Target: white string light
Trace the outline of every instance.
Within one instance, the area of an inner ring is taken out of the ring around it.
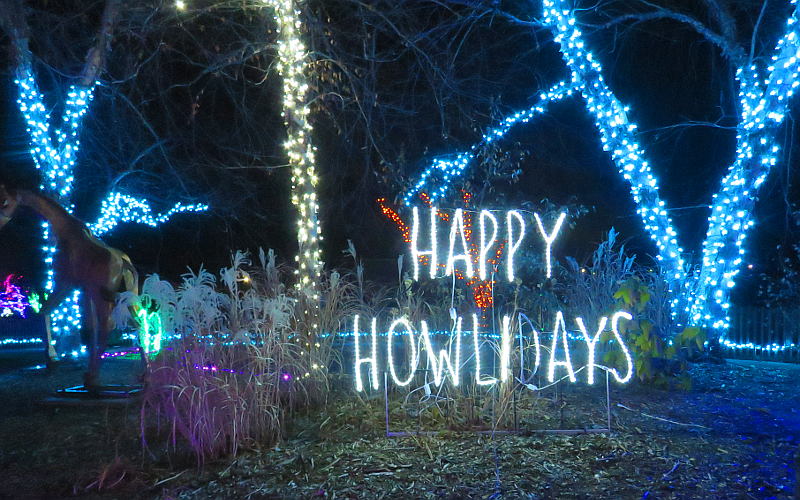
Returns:
[[[525,223],[521,214],[515,210],[512,210],[507,212],[506,220],[507,224],[508,245],[507,268],[507,275],[509,283],[515,280],[514,273],[513,261],[515,253],[520,246],[525,235]],[[519,226],[519,236],[514,242],[512,217],[518,220]]]
[[[576,317],[576,322],[583,336],[588,348],[587,364],[588,378],[588,384],[591,385],[594,383],[594,369],[596,364],[595,355],[595,348],[597,343],[607,324],[607,317],[604,316],[600,319],[597,331],[593,337],[590,337],[581,317]]]
[[[292,202],[298,210],[297,232],[299,247],[297,257],[298,287],[307,292],[311,291],[311,299],[319,300],[315,285],[322,268],[322,261],[320,248],[322,237],[318,216],[319,209],[316,190],[319,180],[316,170],[316,150],[311,141],[312,126],[309,120],[309,87],[308,78],[310,57],[307,49],[300,36],[302,25],[299,0],[264,0],[265,4],[270,5],[274,10],[274,17],[279,29],[278,54],[278,71],[283,81],[283,116],[288,136],[284,146],[292,170]]]
[[[411,241],[411,255],[414,266],[414,280],[419,280],[420,257],[430,255],[429,270],[431,279],[435,279],[437,271],[438,262],[437,257],[437,240],[436,217],[438,212],[435,207],[431,207],[430,212],[430,240],[431,250],[423,251],[418,248],[419,234],[419,220],[418,207],[413,207],[413,219]]]
[[[626,359],[627,372],[625,377],[620,377],[618,371],[613,368],[609,368],[609,370],[617,381],[618,382],[623,384],[628,382],[632,378],[633,372],[633,362],[630,353],[623,340],[619,332],[618,325],[620,317],[629,321],[633,318],[629,313],[622,311],[618,311],[612,317],[612,331]]]
[[[562,224],[568,214],[561,212],[550,234],[547,233],[545,229],[538,213],[533,213],[540,233],[545,241],[546,247],[545,251],[546,269],[546,277],[550,278],[552,273],[551,256],[551,252],[552,244],[555,240],[557,236]]]
[[[498,229],[498,224],[497,220],[491,212],[487,210],[481,210],[479,216],[480,243],[479,254],[479,278],[485,281],[487,278],[487,274],[486,265],[489,251],[493,246],[496,240]],[[485,220],[491,221],[492,227],[491,237],[487,242],[486,237]]]
[[[440,386],[443,381],[443,375],[446,370],[450,375],[453,386],[459,386],[460,355],[461,347],[461,336],[462,318],[458,317],[456,321],[456,329],[454,337],[455,345],[455,359],[451,361],[450,350],[451,345],[448,343],[448,349],[441,349],[438,354],[438,358],[431,341],[427,323],[424,321],[421,322],[421,333],[425,348],[428,362],[432,369],[435,385]]]
[[[556,317],[553,333],[548,371],[548,381],[553,382],[555,378],[554,376],[556,366],[564,366],[567,370],[571,382],[577,382],[571,360],[567,334],[566,327],[562,312],[558,311]],[[563,349],[565,353],[565,360],[559,361],[556,360],[556,353],[559,339],[561,340]]]
[[[371,356],[367,358],[362,358],[361,355],[359,328],[359,316],[355,315],[354,322],[355,356],[355,369],[356,389],[359,393],[363,391],[363,384],[360,366],[364,363],[370,364],[370,376],[373,390],[377,390],[379,386],[378,376],[377,349],[377,318],[372,318],[371,343]]]
[[[387,362],[389,366],[389,372],[395,384],[401,387],[410,384],[414,377],[418,366],[419,359],[417,349],[417,345],[411,324],[406,318],[399,318],[392,323],[389,328],[387,342]],[[409,345],[411,350],[411,356],[408,379],[404,380],[399,379],[395,368],[392,344],[396,328],[401,324],[407,333],[409,341]]]
[[[459,208],[455,212],[451,221],[451,228],[449,238],[449,251],[446,269],[446,275],[449,276],[454,273],[455,261],[460,260],[465,263],[465,274],[467,278],[472,278],[474,274],[473,270],[472,259],[469,253],[469,248],[466,240],[463,214],[463,210]],[[457,234],[460,234],[460,241],[464,252],[460,254],[454,254],[454,250]]]
[[[475,378],[477,386],[485,386],[497,383],[497,379],[493,377],[490,377],[486,379],[481,379],[481,361],[479,336],[479,326],[477,314],[473,314],[473,338],[474,348],[475,370]]]
[[[503,384],[508,381],[511,373],[510,366],[511,347],[510,316],[504,315],[502,319],[501,341],[500,360],[500,380]]]

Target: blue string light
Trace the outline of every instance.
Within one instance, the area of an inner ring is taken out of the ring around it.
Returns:
[[[462,152],[447,156],[434,159],[431,165],[423,171],[417,183],[403,197],[403,203],[409,207],[415,195],[422,192],[427,192],[432,203],[441,197],[445,195],[453,178],[462,174],[480,152],[491,143],[500,139],[514,126],[521,123],[527,123],[537,115],[544,113],[550,103],[559,101],[565,97],[570,96],[577,87],[572,83],[560,82],[546,92],[540,94],[539,99],[535,104],[526,109],[518,111],[506,118],[496,127],[487,131],[483,136],[480,142],[472,145],[469,152]],[[438,187],[432,190],[430,184],[438,181]]]
[[[706,239],[703,243],[703,261],[701,271],[687,287],[693,292],[693,300],[689,309],[690,321],[719,331],[723,345],[732,344],[724,338],[730,323],[728,315],[730,290],[734,286],[745,252],[743,246],[748,230],[754,225],[753,212],[756,192],[765,180],[770,170],[777,162],[780,149],[776,143],[777,133],[789,106],[789,102],[800,83],[798,76],[800,69],[800,27],[797,0],[790,0],[796,6],[787,22],[786,33],[779,39],[765,75],[755,64],[736,70],[736,78],[739,84],[740,121],[737,127],[737,146],[736,157],[713,200]]]
[[[171,209],[161,214],[154,215],[148,201],[112,191],[102,203],[101,208],[101,217],[94,223],[89,226],[92,233],[99,236],[113,229],[120,223],[133,222],[155,227],[168,221],[172,215],[184,212],[202,212],[208,210],[208,206],[204,204],[196,204],[184,205],[179,202]]]
[[[74,169],[77,155],[80,149],[79,135],[82,121],[93,98],[94,85],[90,87],[70,86],[65,98],[63,114],[60,121],[60,127],[51,132],[50,118],[31,66],[24,64],[17,68],[15,83],[18,89],[17,103],[25,121],[30,143],[30,153],[37,169],[42,171],[41,190],[50,194],[72,214],[73,206],[70,202],[74,180]],[[122,222],[134,222],[154,226],[166,222],[172,215],[182,212],[202,212],[209,208],[204,204],[183,205],[179,203],[163,214],[153,215],[147,201],[112,192],[103,202],[100,219],[89,227],[97,235],[106,233]],[[81,326],[81,316],[79,304],[80,292],[76,289],[50,314],[53,337],[66,337],[79,331]],[[56,247],[50,236],[49,223],[43,222],[42,230],[45,243],[43,247],[46,272],[45,289],[47,293],[53,293],[55,282],[53,264]],[[72,351],[73,356],[79,355],[84,349]]]
[[[755,65],[737,71],[736,77],[740,87],[741,117],[737,137],[737,156],[712,204],[707,237],[703,244],[702,266],[699,272],[687,275],[683,252],[677,241],[677,232],[658,193],[658,183],[635,136],[637,126],[626,117],[629,109],[619,101],[605,83],[600,64],[587,49],[573,13],[565,7],[564,0],[543,0],[543,23],[550,27],[563,59],[571,73],[570,83],[561,82],[540,96],[537,104],[528,110],[514,114],[489,131],[466,153],[460,153],[450,159],[438,159],[420,175],[419,181],[402,198],[408,206],[416,193],[428,191],[433,201],[445,194],[453,178],[462,174],[475,157],[478,150],[494,140],[501,138],[515,124],[528,122],[535,114],[544,113],[546,104],[574,94],[581,96],[588,112],[594,117],[604,151],[609,152],[620,173],[628,183],[644,227],[658,247],[658,259],[669,274],[671,289],[675,297],[671,304],[675,318],[687,317],[691,324],[708,327],[716,331],[722,345],[731,348],[750,348],[752,344],[735,344],[724,337],[730,325],[728,315],[730,290],[735,284],[744,252],[742,245],[748,230],[753,226],[752,213],[755,192],[765,180],[770,168],[776,164],[779,148],[774,144],[776,132],[785,115],[789,101],[800,84],[797,79],[800,68],[800,34],[798,30],[798,6],[787,22],[787,31],[779,41],[765,78]],[[762,348],[777,349],[774,344]],[[782,348],[794,348],[788,344]]]
[[[84,87],[70,86],[66,96],[60,128],[55,130],[55,138],[51,132],[50,114],[46,109],[42,95],[30,65],[24,64],[17,68],[17,76],[15,83],[18,88],[18,106],[26,124],[30,142],[30,153],[36,168],[42,171],[42,182],[40,190],[51,193],[71,214],[73,208],[69,201],[74,181],[73,173],[77,154],[80,148],[78,136],[81,122],[93,97],[93,87]],[[79,304],[80,293],[76,290],[50,314],[52,328],[54,336],[67,336],[80,329],[81,319]],[[45,243],[43,247],[46,272],[45,290],[52,294],[54,287],[53,261],[56,248],[51,242],[48,222],[44,222],[41,226]]]
[[[778,344],[774,343],[763,345],[756,344],[751,342],[745,343],[737,343],[723,338],[721,342],[726,348],[738,350],[745,350],[780,353],[792,350],[799,350],[800,346],[792,342],[788,342],[784,344]],[[9,345],[38,345],[45,342],[42,338],[9,338],[5,339],[0,339],[0,345],[4,346]],[[502,336],[485,332],[481,332],[479,335],[484,338],[499,340]],[[162,342],[174,341],[181,338],[181,335],[164,335]],[[122,334],[122,340],[138,340],[138,334]],[[354,332],[351,331],[347,332],[340,332],[335,335],[343,338],[354,337]],[[580,341],[583,339],[577,334],[568,332],[568,339],[575,341]],[[450,331],[434,331],[429,334],[436,336],[452,335]],[[225,345],[231,345],[248,344],[243,342],[221,342]],[[359,336],[365,337],[371,335],[371,333],[363,332],[359,332]],[[470,336],[471,331],[463,331],[461,335]],[[378,333],[378,337],[386,337],[389,333]],[[331,334],[321,334],[321,338],[326,338],[331,336]],[[547,332],[542,332],[542,336],[547,335]],[[403,334],[395,333],[396,337]]]
[[[13,345],[11,346],[22,345],[36,345],[44,343],[44,340],[41,338],[8,338],[4,339],[0,339],[0,346]]]

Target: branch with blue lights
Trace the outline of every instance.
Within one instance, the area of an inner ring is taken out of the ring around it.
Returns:
[[[43,99],[30,66],[20,68],[21,75],[16,80],[19,92],[18,104],[26,123],[31,145],[30,152],[37,168],[43,171],[41,190],[52,193],[71,213],[73,208],[69,201],[74,181],[74,171],[76,156],[80,148],[79,134],[81,122],[92,100],[93,88],[82,88],[71,86],[66,99],[64,113],[61,120],[63,126],[55,131],[55,142],[50,131],[50,114],[46,110]],[[113,192],[102,202],[101,215],[97,222],[89,226],[93,233],[99,236],[111,230],[120,223],[127,222],[140,223],[154,227],[167,221],[175,214],[183,212],[202,212],[209,208],[203,204],[186,205],[178,203],[171,209],[161,214],[154,215],[147,201],[119,193]],[[53,333],[57,336],[66,336],[80,329],[79,291],[74,291],[52,314]],[[44,247],[47,278],[45,289],[49,294],[54,286],[54,272],[52,265],[56,247],[51,243],[48,224],[44,223],[42,227],[46,243]]]
[[[63,115],[59,121],[61,128],[57,128],[53,137],[50,124],[50,114],[45,107],[43,98],[30,64],[23,64],[17,68],[17,77],[15,81],[19,92],[17,102],[25,122],[30,140],[30,153],[36,168],[42,171],[42,191],[51,193],[70,213],[73,207],[69,202],[74,180],[74,168],[77,154],[80,148],[79,133],[82,120],[92,99],[94,87],[86,87],[70,86],[65,103]],[[52,312],[53,333],[57,336],[66,336],[80,328],[79,292],[75,291]],[[43,231],[46,273],[45,292],[52,293],[54,286],[54,270],[52,265],[56,248],[50,236],[49,226],[46,222],[41,225]]]
[[[175,214],[186,212],[202,212],[208,210],[208,205],[202,204],[183,204],[178,202],[169,210],[163,213],[154,215],[150,206],[146,200],[137,198],[117,192],[111,192],[101,204],[101,215],[97,221],[89,226],[93,234],[99,236],[108,232],[121,223],[131,222],[156,227],[166,222]]]
[[[543,23],[550,28],[565,63],[571,72],[570,80],[559,83],[540,95],[536,103],[529,108],[515,113],[487,132],[469,151],[435,159],[402,199],[407,206],[417,194],[428,192],[433,201],[446,194],[454,178],[464,173],[487,144],[501,138],[514,126],[545,112],[549,104],[573,95],[582,97],[587,110],[594,118],[604,150],[609,152],[620,173],[627,182],[645,228],[658,247],[658,259],[668,272],[673,297],[672,304],[675,317],[714,330],[723,345],[732,348],[754,348],[749,344],[736,344],[725,338],[729,323],[729,296],[742,263],[743,245],[747,232],[754,224],[752,216],[755,193],[777,161],[778,147],[775,143],[775,136],[797,86],[800,67],[800,41],[797,0],[791,0],[794,9],[768,67],[761,69],[755,64],[739,69],[736,74],[740,89],[741,120],[737,128],[737,157],[713,199],[707,237],[703,244],[702,264],[699,271],[688,276],[682,250],[677,241],[677,232],[658,193],[658,182],[636,137],[637,126],[628,119],[628,110],[607,86],[602,75],[602,67],[587,48],[572,12],[563,0],[543,0]],[[775,351],[782,346],[755,346]]]
[[[70,201],[74,179],[74,169],[77,155],[80,149],[79,135],[82,121],[92,100],[94,87],[71,86],[66,96],[63,115],[59,121],[60,127],[51,132],[50,115],[44,104],[43,98],[30,64],[23,64],[17,69],[18,104],[26,124],[30,142],[30,153],[37,169],[41,170],[43,181],[40,188],[54,196],[70,213],[74,209]],[[101,215],[97,222],[88,226],[98,236],[111,230],[120,223],[133,222],[154,227],[166,222],[177,213],[206,211],[209,206],[202,204],[178,204],[162,214],[154,214],[147,201],[113,191],[102,203]],[[55,309],[51,316],[54,336],[64,337],[79,332],[81,321],[79,302],[80,292],[76,290]],[[56,247],[51,238],[48,223],[42,223],[43,230],[46,273],[45,289],[48,294],[53,291],[55,275],[52,265]]]
[[[780,149],[777,143],[777,132],[788,110],[790,101],[800,83],[800,7],[795,0],[791,0],[795,7],[786,24],[786,32],[779,40],[767,68],[760,69],[756,63],[737,69],[736,78],[739,84],[740,121],[737,127],[737,144],[736,157],[713,200],[706,239],[703,244],[703,259],[701,271],[696,277],[694,299],[690,309],[691,321],[724,331],[728,328],[729,291],[735,284],[735,278],[739,272],[745,251],[743,245],[749,229],[754,225],[753,214],[756,193],[777,161]],[[724,344],[733,347],[737,345],[723,338]]]

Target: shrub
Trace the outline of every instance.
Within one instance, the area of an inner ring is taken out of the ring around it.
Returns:
[[[620,331],[633,356],[636,375],[640,381],[661,386],[667,386],[676,381],[679,387],[687,389],[691,386],[691,379],[687,371],[689,359],[693,358],[697,352],[703,350],[706,337],[703,331],[697,327],[688,327],[673,337],[668,311],[668,304],[652,302],[653,292],[643,280],[638,277],[632,277],[621,284],[614,297],[622,308],[633,315],[633,321],[620,323]],[[604,362],[617,366],[621,363],[623,354],[616,350],[605,353]],[[663,323],[657,326],[653,318]],[[606,334],[605,341],[610,339],[610,335]],[[659,296],[659,300],[667,300]]]
[[[285,272],[276,265],[274,253],[260,251],[258,265],[252,265],[247,253],[237,252],[232,256],[232,264],[215,275],[203,269],[186,272],[177,288],[153,274],[144,281],[140,298],[123,294],[115,310],[116,321],[130,320],[130,313],[142,303],[157,311],[164,329],[165,348],[150,361],[141,414],[142,439],[164,424],[173,448],[181,441],[189,445],[200,464],[207,460],[226,455],[234,455],[242,448],[273,444],[280,439],[286,416],[290,410],[323,400],[327,386],[327,370],[332,354],[333,336],[320,335],[322,329],[339,330],[338,320],[347,310],[357,307],[355,286],[334,272],[324,277],[318,293],[322,307],[313,319],[299,310],[303,302],[302,296],[284,285]]]

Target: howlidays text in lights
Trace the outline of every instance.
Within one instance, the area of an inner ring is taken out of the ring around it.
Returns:
[[[362,332],[358,314],[353,319],[355,389],[360,392],[369,387],[376,391],[380,386],[379,372],[387,372],[392,383],[400,387],[408,386],[421,371],[432,374],[432,383],[438,387],[448,380],[452,386],[460,386],[463,371],[472,371],[477,386],[491,386],[508,383],[515,380],[512,374],[512,355],[516,351],[520,356],[521,365],[525,350],[523,339],[527,341],[536,352],[535,369],[540,367],[541,333],[531,327],[530,335],[523,334],[523,323],[530,321],[521,312],[518,316],[519,329],[516,333],[521,342],[515,348],[511,317],[506,315],[502,317],[499,345],[482,352],[482,344],[497,342],[481,333],[477,316],[472,314],[472,332],[463,331],[463,317],[457,316],[454,321],[454,327],[445,340],[435,340],[426,321],[421,320],[417,331],[407,318],[394,319],[386,336],[378,336],[378,318],[372,318],[370,332]],[[595,368],[607,370],[618,383],[625,384],[633,378],[634,366],[630,352],[619,331],[620,320],[632,320],[632,315],[620,310],[610,318],[613,347],[624,354],[625,366],[623,373],[613,367],[598,365],[596,358],[600,336],[607,328],[609,317],[600,317],[594,337],[588,336],[583,318],[575,318],[576,325],[583,334],[582,340],[587,347],[586,382],[591,385],[595,379]],[[578,381],[572,353],[565,322],[562,312],[557,311],[553,326],[546,380],[552,383],[562,375],[574,383]],[[396,337],[406,337],[407,353],[399,360],[394,343]],[[498,370],[493,370],[482,355],[488,352],[498,352],[499,364]],[[466,334],[472,338],[471,346],[464,350],[462,338]],[[385,339],[385,350],[378,345],[378,338]],[[498,377],[488,376],[489,372],[498,372]],[[400,375],[404,370],[405,378]],[[421,364],[424,355],[425,363]]]
[[[416,195],[426,192],[434,203],[444,196],[455,178],[463,174],[489,145],[503,137],[510,129],[545,113],[550,105],[569,97],[579,97],[594,120],[604,150],[609,153],[619,172],[628,184],[645,229],[658,247],[658,258],[668,273],[671,287],[673,312],[678,319],[687,316],[692,324],[709,327],[717,331],[721,345],[736,349],[783,349],[797,346],[737,344],[724,337],[729,325],[728,313],[730,293],[743,261],[745,237],[754,224],[753,213],[755,194],[777,161],[780,149],[776,141],[776,135],[800,82],[800,7],[797,0],[789,0],[792,10],[779,37],[770,61],[763,65],[757,60],[736,69],[741,115],[738,125],[736,155],[712,203],[699,271],[688,274],[683,249],[678,245],[677,233],[659,192],[658,182],[637,136],[637,125],[629,119],[629,110],[607,85],[600,63],[588,48],[573,11],[574,3],[566,0],[543,0],[541,21],[551,32],[571,76],[540,93],[539,98],[530,108],[513,113],[489,130],[469,150],[434,159],[402,199],[408,206]]]

